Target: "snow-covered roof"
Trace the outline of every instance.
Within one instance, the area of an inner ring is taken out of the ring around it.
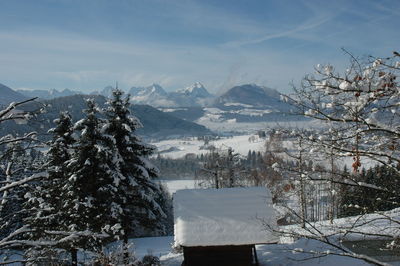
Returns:
[[[276,224],[276,215],[272,205],[271,193],[265,187],[252,187],[250,188],[199,189],[178,190],[174,195],[175,245],[186,246],[210,246],[233,245],[244,245],[276,242],[278,238],[268,230],[263,224],[263,221],[274,227]]]

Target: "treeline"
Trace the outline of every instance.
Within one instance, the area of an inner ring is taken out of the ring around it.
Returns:
[[[158,153],[156,157],[150,158],[150,161],[158,168],[160,173],[160,177],[164,179],[191,179],[195,178],[198,179],[205,178],[207,175],[204,168],[206,163],[213,159],[212,153],[218,153],[222,155],[224,152],[223,150],[219,149],[212,148],[213,151],[205,153],[198,155],[192,154],[188,154],[182,158],[177,158],[173,159],[168,157],[165,157]],[[264,166],[263,157],[264,157],[263,153],[249,150],[247,156],[234,155],[238,157],[236,164],[240,164],[240,168],[245,169],[248,171],[253,171]]]

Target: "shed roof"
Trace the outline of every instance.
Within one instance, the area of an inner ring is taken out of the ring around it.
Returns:
[[[252,187],[250,188],[199,189],[178,190],[174,195],[174,215],[175,245],[188,246],[210,246],[233,245],[247,245],[273,242],[277,241],[277,237],[269,231],[263,225],[263,221],[272,226],[276,226],[276,216],[275,211],[272,206],[272,199],[269,190],[263,187]]]

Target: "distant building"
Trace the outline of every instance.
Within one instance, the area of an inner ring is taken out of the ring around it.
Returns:
[[[266,131],[263,130],[259,130],[257,133],[258,137],[261,138],[266,138],[267,134],[266,135]]]
[[[194,153],[188,153],[185,155],[185,159],[188,160],[192,160],[197,158],[197,155]]]
[[[185,266],[208,265],[227,265],[234,266],[259,265],[255,248],[256,244],[276,243],[277,239],[276,235],[265,227],[265,223],[274,228],[276,224],[276,215],[272,205],[272,198],[270,192],[264,187],[246,188],[202,189],[179,190],[174,195],[175,245],[183,248]]]

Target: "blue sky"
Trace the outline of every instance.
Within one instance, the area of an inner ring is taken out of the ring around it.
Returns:
[[[356,55],[389,56],[393,50],[400,50],[400,0],[329,1],[283,0],[276,1],[260,0],[229,1],[157,0],[0,0],[0,82],[13,88],[58,89],[70,88],[85,91],[97,90],[118,81],[121,88],[127,89],[133,86],[145,86],[157,82],[169,91],[188,86],[197,81],[201,82],[212,92],[216,93],[238,84],[255,83],[275,88],[281,91],[288,91],[291,82],[298,84],[304,75],[313,71],[313,67],[319,63],[329,63],[343,69],[349,61],[342,51],[342,47]]]

